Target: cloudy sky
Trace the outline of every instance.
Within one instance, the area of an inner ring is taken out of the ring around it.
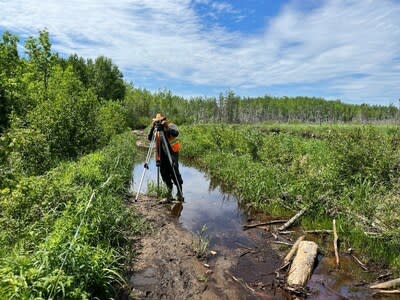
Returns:
[[[100,55],[108,56],[119,66],[125,78],[136,86],[154,90],[166,88],[177,94],[185,96],[215,96],[229,88],[243,96],[269,95],[282,96],[304,95],[340,99],[347,103],[397,104],[400,97],[400,0],[154,0],[0,0],[0,32],[7,30],[23,38],[35,34],[45,27],[49,30],[54,50],[66,56],[74,52],[86,58],[94,58]]]

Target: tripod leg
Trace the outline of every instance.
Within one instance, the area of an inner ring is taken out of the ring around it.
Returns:
[[[144,170],[143,170],[141,178],[138,189],[135,199],[135,202],[137,202],[141,188],[145,174],[145,173],[148,168],[148,164],[151,157],[151,154],[155,144],[156,135],[154,133],[149,147],[149,149],[146,158],[146,160],[144,166]]]
[[[160,175],[160,168],[161,167],[157,166],[157,196],[160,196],[160,183],[159,179]]]

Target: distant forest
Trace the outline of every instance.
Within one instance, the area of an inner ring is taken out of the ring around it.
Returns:
[[[188,100],[178,96],[173,95],[168,91],[161,91],[154,93],[144,90],[129,87],[126,97],[127,107],[133,117],[131,121],[140,122],[133,126],[145,125],[141,121],[141,117],[154,115],[155,111],[162,111],[168,115],[173,116],[177,123],[216,123],[220,122],[229,123],[253,123],[273,121],[284,122],[327,123],[393,123],[400,120],[399,109],[393,105],[386,106],[361,104],[357,105],[342,103],[340,100],[332,101],[311,97],[275,97],[271,96],[253,97],[242,97],[235,95],[233,91],[228,91],[217,98],[194,97]]]
[[[288,122],[330,123],[339,122],[369,123],[382,122],[397,122],[400,118],[399,110],[395,105],[383,106],[362,104],[356,105],[310,97],[275,97],[271,96],[253,97],[240,97],[230,90],[215,97],[195,97],[188,99],[174,95],[168,90],[152,92],[137,87],[125,81],[118,67],[108,58],[102,56],[93,60],[80,57],[75,54],[65,58],[52,51],[48,32],[44,30],[36,37],[28,38],[25,43],[25,56],[18,53],[18,37],[7,32],[4,33],[0,42],[0,132],[4,132],[11,127],[33,128],[49,139],[55,138],[54,146],[59,144],[59,139],[78,138],[80,147],[71,142],[69,151],[79,153],[93,147],[93,143],[98,140],[106,141],[111,134],[112,126],[139,128],[148,125],[150,118],[158,111],[162,111],[179,124],[218,122],[235,123],[250,123],[271,121]],[[121,117],[119,125],[99,126],[101,122],[109,122],[108,118],[114,118]],[[71,128],[61,130],[61,124]],[[92,128],[91,134],[87,134],[87,130]],[[69,136],[62,136],[69,131]]]

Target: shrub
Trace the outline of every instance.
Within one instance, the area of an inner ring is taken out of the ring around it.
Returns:
[[[26,128],[14,128],[7,133],[6,137],[8,141],[8,161],[14,175],[15,176],[25,176],[40,175],[50,169],[54,163],[51,156],[49,144],[44,135],[40,132],[38,130]]]
[[[113,135],[119,134],[126,130],[128,126],[127,119],[127,112],[118,102],[106,101],[100,108],[97,115],[97,122],[101,132],[100,136],[100,140],[102,144],[106,144],[110,140]]]
[[[78,162],[66,163],[41,176],[23,177],[13,191],[3,189],[0,195],[0,223],[2,228],[0,252],[2,256],[0,263],[0,298],[8,299],[12,298],[21,299],[55,298],[80,299],[98,298],[103,299],[115,297],[115,287],[123,283],[123,263],[129,258],[124,256],[125,248],[131,246],[127,240],[128,235],[136,234],[143,229],[143,222],[124,206],[124,197],[127,190],[134,158],[134,140],[130,132],[114,137],[106,148],[83,157]]]

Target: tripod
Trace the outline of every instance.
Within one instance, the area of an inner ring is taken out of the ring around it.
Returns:
[[[154,129],[152,138],[150,144],[149,148],[144,165],[144,170],[143,170],[137,193],[135,198],[135,202],[137,202],[143,181],[146,172],[149,168],[149,163],[151,156],[152,151],[156,144],[157,136],[160,140],[164,151],[167,155],[169,164],[170,164],[174,177],[175,181],[179,194],[183,196],[181,186],[178,180],[174,166],[174,162],[171,155],[169,145],[164,132],[160,127],[156,125]],[[159,170],[160,166],[159,161],[157,161],[157,187],[159,190]]]

